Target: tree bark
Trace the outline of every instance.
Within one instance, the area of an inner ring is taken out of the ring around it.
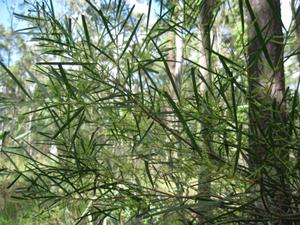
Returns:
[[[211,56],[210,52],[211,44],[211,38],[210,33],[213,20],[213,10],[216,4],[216,0],[203,0],[202,2],[200,14],[200,20],[201,42],[200,51],[201,55],[200,60],[200,64],[203,68],[200,68],[200,72],[207,84],[210,85],[211,81],[211,76],[210,72],[211,64]],[[205,94],[207,90],[207,85],[203,82],[201,82],[200,87],[200,92],[203,96]]]
[[[288,151],[286,147],[287,136],[286,121],[286,108],[284,96],[285,88],[285,82],[283,62],[283,52],[284,48],[280,5],[280,0],[250,0],[247,6],[249,12],[248,19],[249,26],[248,31],[249,40],[248,53],[249,110],[249,148],[249,167],[257,174],[255,187],[260,194],[260,201],[256,202],[257,207],[265,212],[267,218],[273,217],[269,222],[275,225],[288,225],[292,223],[284,219],[284,215],[290,213],[289,206],[290,204],[286,172],[286,168],[280,160],[284,161],[288,160]]]
[[[200,71],[202,77],[205,82],[201,81],[200,86],[200,92],[203,97],[203,99],[207,99],[207,102],[203,100],[203,104],[209,104],[209,97],[207,92],[208,88],[207,85],[210,85],[212,79],[210,71],[211,71],[211,34],[210,36],[213,19],[213,12],[216,4],[216,0],[203,0],[200,6],[201,7],[200,16],[200,30],[201,34],[200,53],[200,57],[199,62],[201,66]],[[204,148],[207,153],[213,153],[213,146],[212,142],[213,136],[211,132],[211,113],[208,106],[202,108],[202,115],[204,115],[201,125],[201,130],[203,141]],[[198,191],[200,195],[206,195],[208,199],[210,196],[210,191],[211,187],[210,183],[211,177],[207,172],[207,168],[203,168],[203,171],[200,171],[199,175],[198,184]],[[208,213],[209,212],[199,212],[198,219],[198,224],[202,224],[204,223]],[[198,203],[201,204],[201,202]]]
[[[178,33],[174,31],[170,31],[168,35],[169,43],[169,48],[172,50],[169,50],[168,59],[169,68],[172,75],[173,80],[176,86],[176,88],[179,94],[180,94],[181,85],[182,73],[182,68],[183,54],[184,44],[183,39]],[[174,20],[178,23],[184,22],[182,20],[182,8],[180,4],[181,3],[176,0],[172,0],[174,1],[170,1],[171,6],[175,7],[174,10],[174,16],[173,14]],[[175,93],[172,93],[173,97],[175,97]],[[171,85],[171,91],[173,87]]]

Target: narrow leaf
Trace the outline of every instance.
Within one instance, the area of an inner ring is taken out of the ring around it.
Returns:
[[[82,107],[81,107],[78,109],[77,110],[73,115],[73,116],[69,118],[63,126],[56,132],[52,138],[53,139],[55,139],[68,125],[81,113],[84,109],[83,105]]]
[[[7,73],[13,80],[21,89],[24,93],[24,94],[30,98],[30,100],[32,100],[31,96],[29,94],[25,89],[21,83],[9,69],[5,66],[3,62],[0,61],[0,64],[4,69]]]

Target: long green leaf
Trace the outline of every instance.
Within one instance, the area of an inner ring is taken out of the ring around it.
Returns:
[[[171,82],[173,89],[178,100],[179,102],[180,98],[179,91],[177,89],[174,79],[167,62],[159,47],[158,47],[156,43],[152,38],[151,40],[160,56],[162,61],[163,61],[164,66],[168,77]]]
[[[257,21],[256,15],[255,14],[253,10],[249,1],[250,0],[245,0],[249,13],[254,24],[255,32],[256,30],[257,37],[261,45],[262,49],[263,52],[269,65],[273,70],[274,68],[274,66],[270,57],[268,50],[266,46],[266,41],[265,43],[264,38],[260,27]]]
[[[92,56],[92,51],[90,37],[88,29],[86,22],[85,17],[86,16],[82,15],[82,21],[85,35],[86,41],[87,42],[90,53]]]
[[[167,92],[164,92],[163,94],[168,101],[172,107],[174,111],[174,112],[177,116],[183,126],[184,129],[192,144],[193,149],[199,153],[200,153],[200,150],[198,145],[186,121],[182,115],[179,109],[174,101]]]
[[[104,15],[101,9],[99,9],[93,4],[88,0],[85,1],[100,15],[100,16],[103,22],[104,26],[106,29],[109,35],[112,42],[116,45],[115,40],[113,37],[111,32],[109,28],[109,21]]]
[[[11,78],[12,78],[15,83],[19,86],[26,96],[30,98],[30,100],[32,100],[31,96],[29,94],[18,79],[15,76],[5,65],[4,63],[0,61],[0,64]]]
[[[149,162],[146,160],[144,160],[145,168],[146,173],[152,186],[153,187],[154,187],[154,183],[152,178],[149,166]]]
[[[132,39],[136,33],[136,32],[143,17],[141,16],[133,30],[128,40],[127,41],[125,46],[119,58],[120,60],[124,54],[129,46]]]
[[[53,135],[52,139],[54,139],[69,125],[80,113],[84,111],[84,107],[83,106],[78,109],[76,111],[73,115],[73,116],[68,119],[62,127],[60,127],[60,129]]]

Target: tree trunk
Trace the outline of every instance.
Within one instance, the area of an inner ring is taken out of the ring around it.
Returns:
[[[282,162],[288,160],[288,151],[286,147],[287,137],[285,99],[283,98],[285,90],[285,83],[283,61],[283,53],[284,47],[283,40],[282,25],[280,13],[280,0],[250,0],[247,6],[249,12],[248,21],[249,26],[248,67],[249,91],[249,126],[250,130],[249,141],[249,166],[257,174],[255,187],[260,194],[260,201],[255,202],[259,210],[264,210],[265,214],[265,218],[271,218],[269,222],[275,225],[285,225],[292,224],[287,220],[283,219],[285,214],[289,214],[289,204],[290,206],[288,187],[286,176],[286,168]]]
[[[184,45],[182,37],[181,37],[173,31],[172,31],[168,33],[169,43],[169,48],[172,50],[169,50],[168,59],[168,65],[174,82],[176,86],[176,88],[179,94],[180,94],[181,85],[182,73],[182,67],[183,53]],[[176,98],[175,97],[175,93],[173,90],[172,95],[172,97]],[[173,89],[172,85],[170,84],[171,91]]]
[[[201,81],[200,86],[200,92],[203,97],[203,99],[207,99],[207,101],[202,100],[204,104],[209,104],[209,96],[207,91],[208,89],[207,85],[210,85],[212,79],[210,71],[211,71],[211,40],[210,33],[212,25],[213,19],[213,11],[215,7],[216,1],[214,0],[203,0],[202,2],[200,16],[200,25],[201,37],[200,52],[201,54],[199,62],[201,66],[200,71],[202,77],[205,82]],[[202,111],[203,119],[201,125],[201,131],[203,139],[203,143],[206,154],[213,151],[212,141],[213,137],[211,131],[211,121],[210,117],[211,113],[208,105],[207,107],[203,107]],[[204,195],[208,198],[210,197],[210,184],[211,176],[207,172],[207,168],[203,168],[199,173],[198,186],[198,190],[199,194]],[[205,222],[205,219],[208,212],[199,212],[198,219],[198,224],[201,224]],[[201,202],[198,203],[201,204]]]
[[[210,51],[211,45],[211,40],[210,33],[212,25],[213,19],[213,10],[216,4],[216,0],[203,0],[202,2],[200,16],[200,20],[201,42],[200,51],[201,55],[200,60],[200,65],[204,68],[200,68],[200,72],[207,84],[210,85],[211,81],[211,75],[210,71],[211,65],[211,55]],[[202,95],[205,95],[207,88],[206,84],[203,82],[201,82],[200,87],[200,91]]]
[[[184,45],[183,38],[179,35],[180,27],[177,31],[173,30],[169,32],[169,46],[170,50],[168,55],[169,67],[177,92],[180,97],[181,89],[182,69],[183,53]],[[175,7],[173,15],[174,19],[177,23],[182,23],[182,7],[179,0],[170,0],[170,7]],[[180,156],[178,151],[170,151],[168,160],[170,165],[171,173],[173,173],[175,167],[174,163]],[[181,129],[180,124],[175,120],[177,120],[176,116],[172,112],[172,115],[168,119],[172,122],[168,125],[174,129],[179,130]],[[181,188],[180,179],[176,176],[171,176],[176,186],[178,192],[181,193]],[[174,91],[170,92],[172,97],[176,102],[177,98],[175,92],[170,81],[170,89]],[[180,149],[180,143],[176,143],[176,149]]]

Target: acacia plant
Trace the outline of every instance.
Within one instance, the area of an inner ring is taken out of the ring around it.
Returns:
[[[28,14],[16,15],[30,24],[21,31],[31,38],[38,61],[30,71],[31,77],[25,84],[13,74],[8,66],[1,62],[6,75],[13,80],[23,94],[22,102],[14,105],[25,109],[19,113],[30,122],[30,140],[7,133],[2,136],[2,151],[14,166],[10,174],[12,180],[8,188],[16,187],[14,198],[37,200],[43,212],[63,211],[70,224],[272,224],[298,224],[300,220],[299,211],[299,112],[298,83],[295,90],[289,90],[285,83],[284,62],[290,54],[284,50],[295,30],[282,31],[279,0],[262,0],[228,1],[222,0],[148,1],[148,14],[139,14],[123,0],[97,1],[86,0],[81,7],[85,10],[79,15],[72,11],[66,16],[59,16],[59,7],[50,0],[31,3]],[[173,46],[177,37],[182,41],[181,46]]]

